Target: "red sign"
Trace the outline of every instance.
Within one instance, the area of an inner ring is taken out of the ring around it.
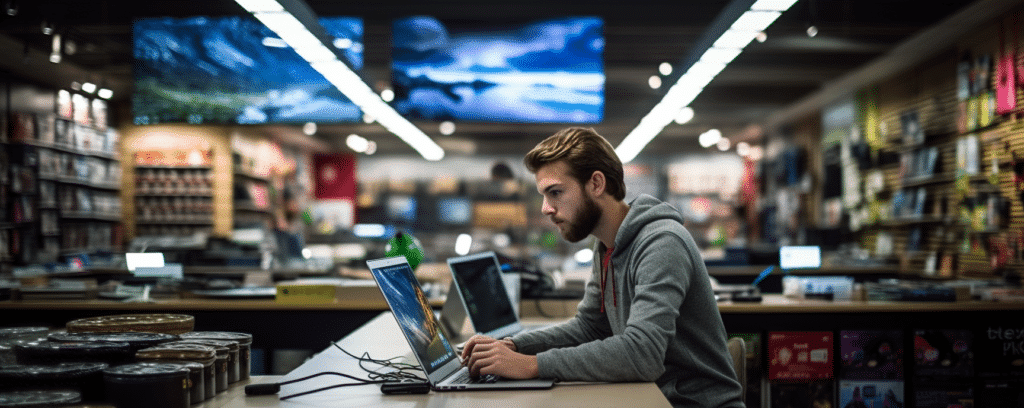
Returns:
[[[314,198],[319,199],[355,199],[356,191],[355,158],[348,154],[315,154],[313,158],[315,185]]]
[[[833,378],[833,332],[770,332],[768,340],[769,364],[769,380],[813,380]]]

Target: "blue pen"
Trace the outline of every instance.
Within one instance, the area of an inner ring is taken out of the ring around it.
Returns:
[[[755,286],[770,274],[774,267],[772,266],[768,266],[767,268],[760,273],[754,281],[753,280],[752,286]]]

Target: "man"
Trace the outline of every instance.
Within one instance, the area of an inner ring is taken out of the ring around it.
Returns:
[[[570,381],[654,381],[674,406],[742,407],[740,390],[726,346],[726,334],[703,262],[678,210],[650,196],[641,195],[628,204],[624,202],[625,190],[622,165],[610,144],[592,129],[567,128],[539,143],[524,159],[527,168],[535,174],[538,191],[543,195],[542,212],[551,219],[567,240],[575,243],[591,235],[597,239],[593,273],[575,317],[561,325],[500,340],[478,335],[467,341],[461,357],[473,374],[491,374],[518,379],[539,377]]]

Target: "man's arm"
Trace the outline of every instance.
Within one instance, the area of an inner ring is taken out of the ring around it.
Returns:
[[[511,340],[515,343],[518,352],[526,354],[534,354],[554,348],[569,347],[612,336],[612,332],[606,316],[600,312],[600,288],[598,274],[594,272],[586,284],[583,298],[577,308],[577,314],[571,319],[563,323],[539,330],[517,334]],[[595,265],[599,264],[595,257]]]
[[[636,275],[626,279],[633,279],[635,283],[629,315],[623,332],[600,340],[587,342],[574,347],[551,349],[537,355],[540,377],[564,380],[591,381],[654,381],[665,371],[664,362],[668,344],[676,334],[676,321],[679,316],[681,305],[689,287],[695,260],[699,260],[699,256],[690,252],[682,237],[674,233],[664,232],[635,243],[635,264],[630,266]],[[513,340],[519,345],[518,336]]]

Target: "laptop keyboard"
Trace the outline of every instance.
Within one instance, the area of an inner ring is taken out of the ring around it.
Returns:
[[[463,370],[453,377],[449,384],[483,384],[494,383],[498,381],[500,377],[495,375],[483,375],[476,377],[471,377],[468,370]]]

